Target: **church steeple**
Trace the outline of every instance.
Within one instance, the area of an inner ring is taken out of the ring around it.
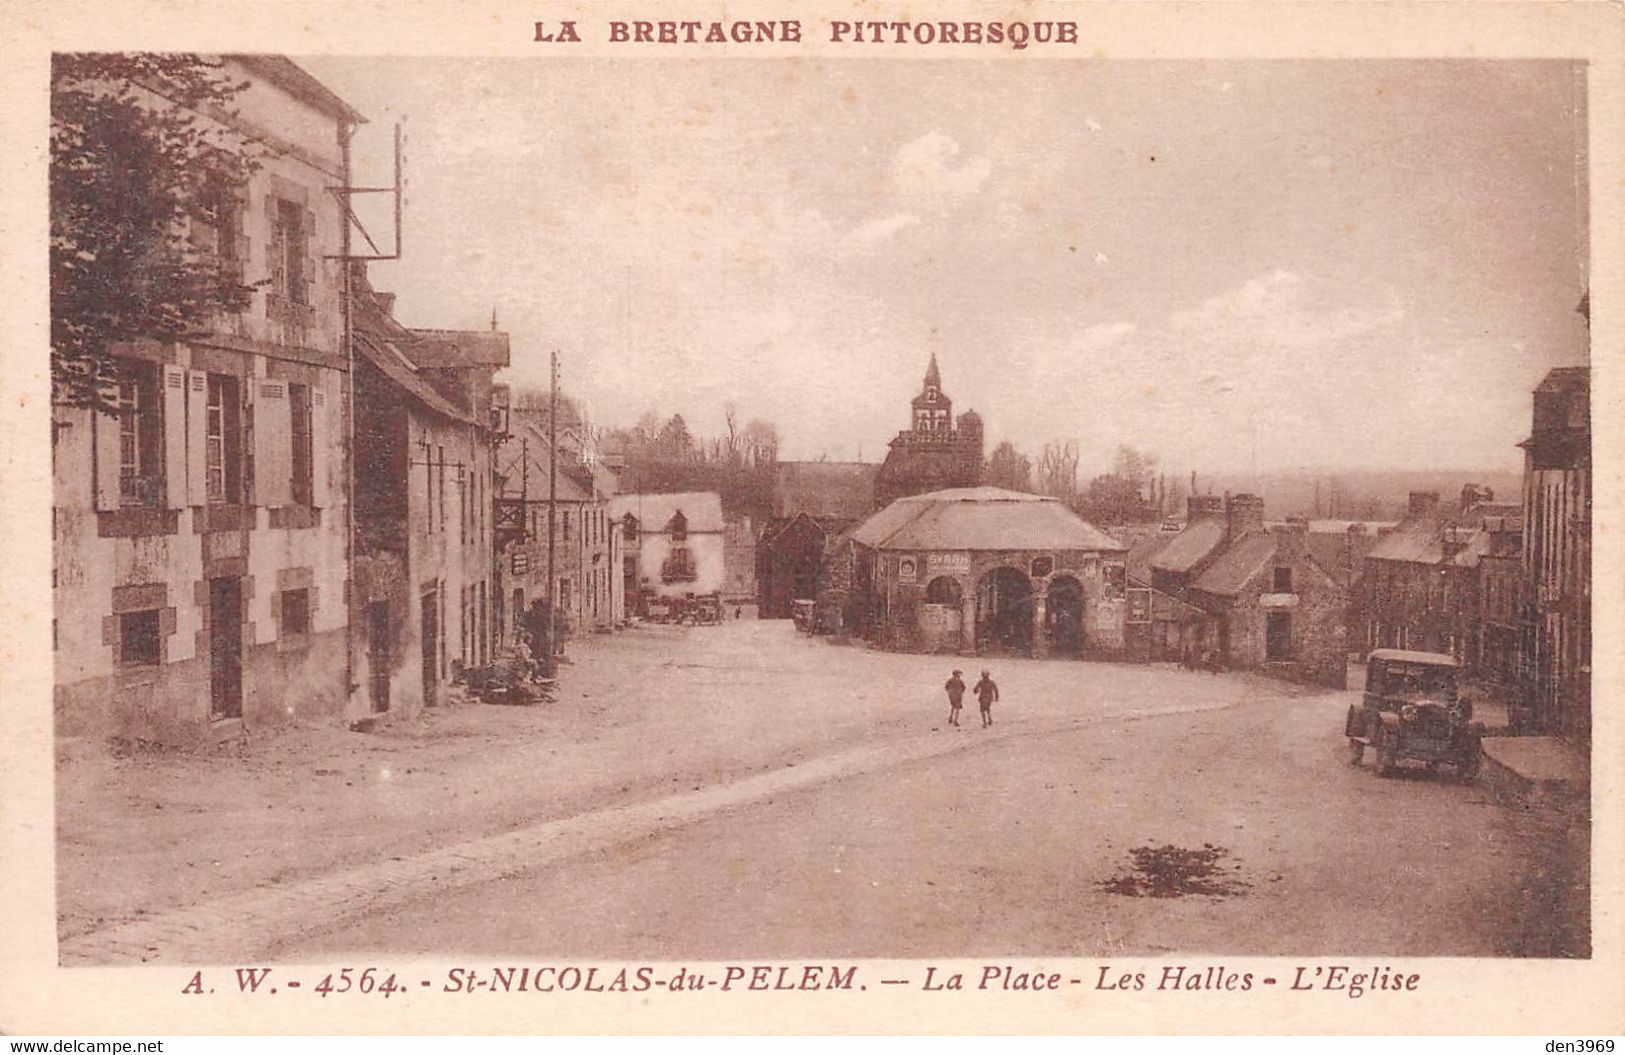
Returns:
[[[934,353],[932,353],[920,395],[912,399],[912,428],[917,433],[949,432],[952,427],[952,403],[942,390],[940,373]]]

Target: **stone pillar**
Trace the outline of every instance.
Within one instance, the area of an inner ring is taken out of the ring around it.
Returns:
[[[1045,631],[1046,595],[1035,591],[1033,598],[1032,631],[1032,653],[1034,657],[1042,658],[1050,655],[1050,642]]]
[[[962,601],[961,648],[967,654],[974,653],[977,647],[976,634],[976,592],[974,587],[963,594]]]

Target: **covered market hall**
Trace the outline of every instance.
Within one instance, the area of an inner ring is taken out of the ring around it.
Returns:
[[[855,579],[866,584],[870,610],[863,622],[870,640],[881,647],[908,651],[1029,654],[1112,654],[1123,650],[1126,608],[1125,545],[1084,520],[1055,498],[986,487],[941,490],[896,500],[851,531]]]

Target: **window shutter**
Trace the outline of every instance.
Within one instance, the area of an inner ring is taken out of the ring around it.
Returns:
[[[325,392],[314,384],[311,388],[310,418],[311,422],[311,450],[312,504],[319,508],[332,506],[333,489],[329,474],[332,470],[331,444],[335,442],[329,426],[330,418]]]
[[[320,254],[317,226],[317,219],[315,211],[307,207],[303,213],[304,221],[303,225],[304,243],[302,250],[305,256],[305,265],[303,269],[304,289],[301,303],[315,306],[315,294],[318,276],[323,262]]]
[[[185,374],[186,388],[186,410],[185,419],[187,504],[200,507],[207,504],[205,443],[207,402],[207,375],[204,371],[186,370]]]
[[[187,478],[186,387],[186,370],[177,366],[166,365],[162,368],[161,381],[163,453],[165,470],[166,507],[172,509],[184,508],[188,503]]]
[[[249,378],[251,388],[255,391],[254,416],[255,494],[257,504],[270,508],[283,507],[292,503],[291,482],[292,466],[291,408],[285,381],[260,378]]]
[[[284,253],[282,246],[286,234],[280,228],[278,215],[277,200],[274,196],[267,196],[264,201],[269,234],[267,241],[267,264],[270,277],[270,294],[287,296]]]
[[[95,456],[95,509],[105,511],[118,509],[121,503],[119,421],[117,416],[93,410],[91,414]],[[116,402],[116,386],[109,384],[101,387],[101,398],[104,404]]]

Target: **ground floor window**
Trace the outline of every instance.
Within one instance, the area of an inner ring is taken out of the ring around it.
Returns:
[[[156,608],[123,613],[119,616],[119,663],[124,666],[157,666],[161,659],[160,614]]]
[[[310,631],[310,614],[309,591],[302,588],[283,591],[281,595],[281,636],[286,637],[296,637],[308,635]]]

